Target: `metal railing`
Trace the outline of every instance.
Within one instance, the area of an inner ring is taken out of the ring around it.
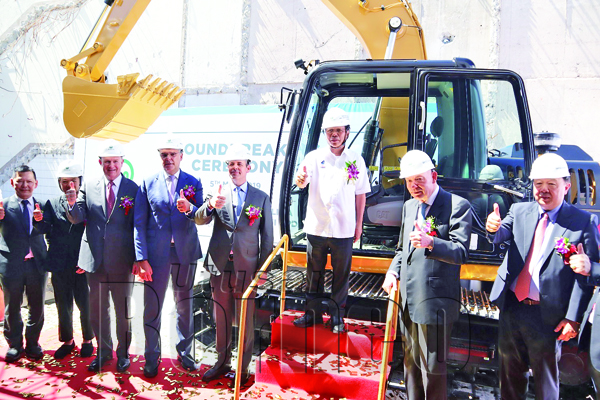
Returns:
[[[265,274],[268,267],[283,245],[283,275],[281,295],[281,302],[280,313],[282,314],[285,307],[285,288],[286,282],[285,273],[287,269],[289,238],[286,233],[281,239],[270,255],[257,272],[254,278],[242,296],[241,300],[240,319],[238,326],[238,350],[237,365],[234,384],[234,399],[239,400],[240,396],[240,390],[243,356],[246,325],[247,303],[248,299],[257,286],[262,274]]]
[[[282,260],[283,264],[282,271],[282,282],[280,298],[280,317],[285,312],[286,278],[288,262],[288,257],[289,239],[288,235],[284,235],[273,251],[257,272],[254,278],[242,296],[240,314],[240,320],[238,326],[238,351],[237,364],[234,385],[234,399],[239,400],[240,396],[240,392],[243,357],[247,311],[247,300],[258,285],[258,282],[282,247],[283,247],[283,253]],[[385,333],[382,352],[381,367],[378,396],[378,400],[384,400],[387,380],[387,372],[389,359],[390,347],[396,337],[398,315],[399,293],[399,289],[393,290],[389,293]]]
[[[386,321],[386,326],[382,354],[379,387],[378,396],[378,400],[384,400],[385,398],[386,385],[387,381],[387,372],[389,359],[390,347],[395,339],[396,337],[398,315],[399,293],[399,289],[392,289],[388,298],[388,305]]]

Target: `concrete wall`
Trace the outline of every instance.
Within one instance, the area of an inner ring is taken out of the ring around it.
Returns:
[[[109,81],[114,82],[117,75],[134,72],[154,75],[183,86],[188,92],[178,106],[249,104],[271,104],[278,101],[280,86],[299,87],[305,75],[292,65],[295,59],[352,59],[364,57],[360,44],[343,24],[318,0],[229,0],[225,2],[203,2],[192,0],[155,1],[149,6],[107,71]],[[596,159],[600,159],[600,142],[595,140],[597,100],[600,89],[600,2],[593,0],[413,0],[412,5],[424,28],[429,59],[446,59],[458,56],[471,58],[479,67],[513,69],[525,79],[534,131],[548,130],[560,133],[566,142],[580,145]],[[69,138],[62,123],[62,105],[61,82],[66,72],[58,64],[60,59],[77,54],[104,4],[101,0],[0,0],[0,142],[0,167],[30,143],[63,143]]]

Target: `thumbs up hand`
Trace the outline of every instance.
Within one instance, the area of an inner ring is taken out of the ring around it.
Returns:
[[[65,193],[67,201],[67,202],[71,208],[75,204],[77,197],[77,192],[75,188],[74,182],[70,182],[70,187]]]
[[[414,230],[410,233],[409,238],[413,247],[418,248],[431,248],[433,244],[433,238],[423,231],[416,220],[414,226]]]
[[[583,275],[588,276],[590,275],[591,263],[589,257],[585,254],[584,249],[582,243],[579,243],[577,247],[577,253],[571,255],[569,260],[570,266],[574,272]]]
[[[499,207],[497,203],[494,203],[494,211],[488,215],[488,217],[486,223],[486,230],[492,233],[494,233],[498,231],[501,225],[502,219],[501,219]]]
[[[0,198],[0,220],[4,219],[5,214],[5,210],[4,209],[2,200]]]
[[[296,180],[295,184],[299,187],[298,188],[302,189],[306,187],[308,183],[308,175],[307,171],[306,166],[303,166],[303,169],[297,173]]]
[[[43,220],[43,213],[40,207],[39,203],[35,203],[35,207],[33,213],[33,217],[36,222],[39,222]]]
[[[211,208],[216,209],[221,209],[225,205],[226,199],[222,194],[222,185],[219,185],[219,187],[216,196],[212,196],[209,201],[209,204]]]
[[[191,204],[187,199],[185,196],[184,191],[185,190],[181,189],[179,198],[177,200],[176,205],[178,210],[183,213],[189,212],[191,209]]]

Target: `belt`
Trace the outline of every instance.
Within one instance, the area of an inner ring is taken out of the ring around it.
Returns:
[[[25,262],[32,261],[34,260],[34,257],[32,257],[24,259]]]
[[[228,259],[228,261],[233,261],[233,253],[230,253]]]
[[[533,300],[531,299],[527,298],[522,301],[519,303],[531,306],[539,305],[540,303],[541,302],[537,300]]]

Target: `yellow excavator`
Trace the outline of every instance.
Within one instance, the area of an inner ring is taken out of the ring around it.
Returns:
[[[77,138],[111,138],[124,142],[132,141],[145,132],[161,113],[180,99],[185,92],[175,85],[149,75],[138,82],[139,73],[118,76],[116,84],[106,84],[105,70],[145,10],[151,0],[105,0],[106,5],[102,14],[89,37],[96,31],[99,23],[104,21],[94,42],[87,41],[78,55],[61,61],[61,66],[67,70],[67,75],[63,81],[64,107],[63,117],[65,126],[71,135]]]
[[[484,222],[494,203],[498,203],[503,217],[512,203],[531,199],[531,184],[527,178],[535,156],[542,151],[556,151],[568,160],[573,184],[567,198],[572,204],[600,215],[595,183],[600,167],[590,157],[570,146],[558,146],[552,135],[544,134],[535,146],[523,79],[512,71],[479,69],[468,59],[428,60],[421,26],[408,0],[321,0],[354,33],[370,57],[366,60],[295,63],[307,73],[302,89],[290,91],[282,107],[291,125],[281,182],[279,213],[280,232],[290,237],[287,264],[300,268],[306,265],[306,236],[303,227],[308,192],[294,187],[294,174],[306,154],[323,144],[321,125],[324,113],[331,107],[341,107],[350,113],[353,130],[346,146],[359,149],[369,169],[371,192],[368,196],[362,237],[354,246],[348,316],[368,320],[374,309],[387,306],[380,286],[398,243],[402,205],[410,196],[399,176],[400,160],[408,150],[419,149],[428,153],[436,165],[440,186],[469,200],[473,207],[474,221],[469,260],[461,269],[461,276],[467,283],[463,289],[463,311],[469,318],[465,333],[452,342],[451,357],[464,367],[495,364],[497,313],[485,294],[485,284],[493,280],[507,249],[504,244],[492,245],[486,239]],[[171,84],[149,77],[137,82],[137,74],[120,76],[116,85],[105,83],[104,71],[151,0],[106,0],[109,11],[95,41],[86,44],[81,54],[61,62],[68,74],[63,83],[65,101],[64,120],[68,131],[75,137],[111,138],[127,142],[141,135],[160,114],[183,95],[183,91]],[[469,287],[470,281],[483,283],[481,288]],[[301,287],[288,279],[287,285]]]

